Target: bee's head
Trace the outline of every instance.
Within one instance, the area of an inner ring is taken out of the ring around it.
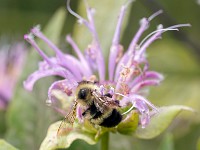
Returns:
[[[86,100],[89,93],[90,92],[89,89],[85,88],[83,88],[79,90],[78,95],[78,99]]]
[[[81,104],[89,105],[91,100],[91,90],[88,88],[81,88],[79,91],[77,97],[78,95],[79,102],[83,103]]]
[[[76,89],[76,96],[79,103],[85,106],[90,106],[92,104],[93,100],[92,91],[95,91],[93,90],[98,89],[97,85],[90,81],[86,81],[84,80],[80,82],[79,83]]]

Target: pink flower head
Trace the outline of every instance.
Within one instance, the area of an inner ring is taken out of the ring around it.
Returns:
[[[0,49],[0,91],[0,110],[5,109],[6,109],[8,104],[12,97],[14,93],[14,90],[17,82],[22,71],[23,66],[26,54],[25,48],[26,49],[25,45],[22,43],[14,43],[13,45],[9,45],[3,44]]]
[[[128,5],[123,5],[121,9],[110,49],[108,64],[108,76],[107,78],[105,59],[102,52],[101,46],[99,42],[98,35],[95,28],[93,16],[94,16],[92,9],[87,6],[87,20],[83,18],[71,10],[69,6],[69,0],[68,3],[68,9],[70,13],[79,19],[79,22],[86,26],[92,35],[92,42],[88,44],[88,49],[83,53],[69,34],[66,38],[67,42],[71,45],[76,55],[76,56],[64,53],[43,34],[38,26],[34,27],[29,34],[23,37],[29,42],[43,58],[43,62],[39,62],[39,69],[28,77],[27,81],[24,81],[24,85],[27,90],[32,90],[34,83],[41,78],[54,75],[62,77],[63,79],[53,83],[49,89],[48,94],[48,102],[52,103],[56,103],[55,90],[63,92],[67,96],[74,100],[74,91],[81,80],[99,81],[100,90],[99,93],[104,94],[105,92],[111,94],[113,99],[119,98],[121,107],[126,107],[130,104],[132,104],[130,110],[136,109],[140,115],[140,124],[144,127],[149,123],[151,111],[157,111],[157,108],[142,95],[142,89],[147,88],[145,87],[159,85],[163,78],[161,74],[155,71],[149,70],[149,64],[145,54],[148,46],[156,40],[161,38],[162,33],[172,30],[178,30],[178,27],[189,26],[189,24],[182,24],[164,28],[160,24],[155,31],[150,34],[143,40],[140,39],[144,31],[148,29],[151,20],[162,12],[159,11],[148,18],[141,19],[139,28],[132,40],[127,50],[123,54],[123,47],[120,43],[120,32],[124,16]],[[35,36],[41,39],[55,52],[56,56],[54,57],[48,57],[34,40],[34,36]],[[78,108],[78,113],[79,119],[82,119]],[[63,109],[54,108],[63,113]],[[123,114],[129,113],[128,111]]]

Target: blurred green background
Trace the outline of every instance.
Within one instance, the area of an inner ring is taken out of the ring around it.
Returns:
[[[183,23],[189,23],[193,26],[186,28],[181,28],[179,32],[168,32],[164,34],[162,40],[155,41],[147,50],[148,58],[150,62],[150,68],[164,74],[166,79],[159,87],[151,88],[149,98],[154,104],[158,106],[179,104],[189,106],[197,110],[197,113],[191,113],[185,112],[180,114],[170,126],[165,133],[154,139],[150,140],[140,140],[131,136],[111,135],[111,149],[144,150],[196,150],[198,141],[200,141],[200,115],[198,111],[200,110],[200,6],[196,0],[189,1],[171,0],[172,1],[156,0],[138,0],[131,4],[131,9],[125,29],[124,33],[121,40],[126,49],[130,41],[139,26],[139,21],[142,17],[146,17],[163,8],[164,13],[156,18],[152,21],[150,29],[146,32],[144,36],[154,30],[158,24],[162,24],[166,27],[171,25]],[[22,76],[17,88],[16,93],[7,111],[0,114],[5,117],[0,123],[2,127],[0,136],[6,139],[7,141],[20,149],[37,149],[44,138],[46,134],[48,126],[58,118],[55,112],[45,105],[47,89],[53,79],[50,78],[42,80],[37,84],[32,93],[23,90],[21,82],[37,67],[37,58],[35,62],[31,62],[33,67],[26,71]],[[23,40],[23,35],[29,31],[34,25],[40,24],[44,27],[58,8],[63,7],[65,8],[66,2],[65,0],[14,0],[0,0],[0,37],[5,37],[12,41],[19,40]],[[61,39],[56,43],[60,43],[62,47],[67,47],[64,42],[65,35],[70,33],[77,37],[76,29],[77,27],[76,18],[69,14],[68,15],[66,10],[67,19],[65,21],[61,33]],[[110,18],[110,22],[116,19],[120,9],[114,6],[104,1],[93,0],[94,6],[103,6],[98,11],[106,12],[104,18]],[[90,146],[81,141],[76,141],[70,149],[98,149],[99,145]],[[73,10],[78,11],[80,1],[72,1],[71,6]],[[97,31],[101,32],[105,30],[106,26]],[[19,99],[22,94],[27,100]],[[34,53],[30,56],[37,57]],[[119,2],[115,0],[115,4]],[[115,12],[115,18],[113,17]]]

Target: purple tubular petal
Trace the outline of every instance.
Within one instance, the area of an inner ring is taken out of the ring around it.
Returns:
[[[6,108],[6,107],[9,103],[9,102],[12,98],[13,93],[13,89],[11,89],[8,85],[7,87],[8,83],[7,85],[0,85],[4,87],[2,88],[0,88],[0,105],[4,106],[5,107],[0,107],[0,111],[1,109],[2,108]],[[3,89],[4,88],[6,89]]]
[[[49,100],[51,100],[52,103],[55,103],[55,101],[52,97],[52,91],[54,90],[58,90],[65,94],[67,96],[71,96],[71,95],[77,86],[78,85],[77,81],[70,78],[71,79],[67,79],[54,82],[49,88],[48,92],[48,96]]]
[[[91,50],[90,52],[87,50],[85,50],[85,57],[89,65],[93,72],[95,72],[97,70],[97,66],[95,60],[95,58],[91,58],[93,57],[90,55],[95,55],[93,54],[95,53],[93,49],[91,53]]]
[[[99,54],[96,61],[97,61],[97,65],[99,74],[99,77],[100,81],[104,81],[105,79],[105,64],[104,59],[102,53],[99,52]]]
[[[90,26],[91,27],[90,30],[92,34],[94,42],[93,40],[93,44],[95,48],[97,53],[97,57],[96,61],[98,69],[99,77],[100,81],[104,81],[105,79],[105,65],[104,58],[102,52],[102,48],[101,50],[100,44],[99,42],[97,33],[95,27],[93,18],[92,13],[90,7],[89,9],[87,5],[87,14]]]
[[[12,99],[13,93],[14,95],[14,90],[16,86],[17,81],[18,81],[20,76],[22,72],[23,67],[25,62],[26,54],[26,48],[24,44],[20,42],[13,43],[10,45],[4,44],[0,45],[0,110],[5,109],[6,109],[9,103]]]
[[[53,43],[41,32],[37,26],[35,27],[30,31],[34,34],[34,35],[43,40],[52,50],[56,53],[57,57],[63,57],[63,54],[61,50]]]
[[[142,127],[143,128],[144,128],[148,125],[150,121],[150,117],[149,112],[147,113],[142,113],[140,117],[140,123]]]
[[[84,75],[88,77],[92,75],[92,73],[91,69],[88,64],[88,63],[78,47],[69,34],[66,38],[69,44],[71,44],[72,47],[76,53],[79,58],[81,62],[84,67],[84,72],[82,73],[86,74]]]
[[[90,9],[86,3],[87,11],[87,15],[89,22],[84,19],[80,16],[71,10],[70,5],[69,7],[70,0],[68,0],[67,3],[67,8],[69,12],[80,20],[89,30],[92,34],[94,41],[94,43],[93,43],[95,47],[97,53],[97,57],[96,61],[98,69],[99,76],[100,80],[101,81],[105,80],[105,64],[104,59],[101,48],[99,42],[97,34],[95,29],[94,22],[91,10]]]
[[[131,92],[136,93],[137,92],[142,88],[148,86],[154,86],[159,85],[160,81],[156,80],[145,80],[143,81],[142,81],[136,84],[131,90]]]
[[[112,81],[113,79],[114,72],[115,68],[117,55],[119,50],[118,48],[120,39],[120,31],[122,24],[122,23],[124,16],[126,8],[125,6],[122,6],[121,11],[119,16],[117,25],[115,31],[114,37],[113,38],[112,45],[110,50],[109,61],[109,80]]]
[[[138,31],[135,35],[130,44],[127,51],[121,59],[117,66],[116,70],[115,79],[114,81],[118,81],[116,80],[118,79],[121,68],[122,65],[127,63],[130,58],[130,56],[131,56],[135,54],[136,46],[141,36],[145,30],[147,30],[149,26],[149,22],[147,18],[143,18],[140,22],[140,27]]]
[[[126,106],[127,104],[131,102],[134,106],[136,101],[137,100],[141,101],[151,107],[153,110],[158,111],[158,108],[155,106],[153,104],[143,97],[139,95],[132,93],[134,94],[130,94],[125,97],[120,101],[120,105],[122,106]]]
[[[47,46],[48,44],[49,46],[56,54],[58,58],[58,60],[60,64],[61,65],[67,69],[69,69],[74,75],[75,76],[80,79],[81,79],[82,74],[81,74],[79,69],[76,68],[78,63],[79,64],[80,64],[74,57],[69,55],[63,54],[61,50],[54,44],[36,27],[31,30],[33,34],[41,39],[45,42],[46,42]],[[81,72],[83,73],[86,71]]]
[[[79,80],[83,79],[82,78],[81,70],[83,72],[84,72],[84,68],[83,68],[78,60],[74,57],[70,55],[66,55],[65,53],[64,58],[61,59],[63,60],[58,59],[54,57],[48,59],[54,64],[56,65],[53,67],[59,67],[57,66],[61,67],[60,66],[66,69],[67,70],[69,70],[74,76],[75,77]],[[51,66],[45,61],[41,61],[43,62],[39,62],[39,70],[46,70],[51,68]]]
[[[57,60],[58,64],[64,68],[68,70],[79,80],[81,80],[84,73],[83,72],[85,71],[80,62],[74,57],[70,55],[65,54],[62,58],[58,59]]]
[[[118,45],[119,44],[120,36],[120,32],[122,24],[123,19],[125,14],[126,8],[127,7],[123,6],[121,8],[120,14],[118,18],[117,26],[116,27],[114,36],[112,42],[113,45]]]
[[[113,81],[113,77],[115,69],[117,56],[119,51],[118,45],[112,45],[110,50],[109,61],[109,80],[112,81]]]
[[[138,31],[135,35],[130,44],[128,48],[128,52],[134,53],[135,49],[135,47],[140,38],[144,31],[148,29],[149,25],[149,22],[147,18],[143,18],[140,22],[140,27]]]
[[[157,72],[153,71],[149,71],[145,72],[144,74],[142,74],[134,79],[129,85],[131,87],[132,87],[139,83],[140,82],[141,82],[147,79],[153,79],[158,81],[159,82],[163,80],[164,79],[163,75]]]
[[[76,68],[78,63],[76,62],[75,64],[75,57],[73,60],[72,56],[63,54],[61,50],[53,43],[36,27],[31,30],[31,31],[34,35],[41,39],[56,53],[58,61],[60,64],[61,65],[72,72],[73,75],[80,79],[81,79],[82,75],[79,69]],[[83,73],[86,71],[81,72]]]
[[[36,71],[30,75],[26,81],[24,81],[24,84],[23,82],[25,88],[30,91],[31,91],[36,81],[40,79],[41,78],[54,75],[60,76],[64,78],[75,80],[73,76],[72,76],[70,72],[63,68],[59,67],[57,67],[57,68],[45,70],[40,70]]]
[[[139,95],[134,94],[131,96],[129,96],[130,98],[137,99],[142,101],[148,105],[153,109],[157,111],[158,111],[158,108],[155,106],[153,104],[143,97]]]
[[[173,32],[173,30],[177,30],[178,32],[178,28],[181,27],[189,27],[192,25],[188,24],[177,24],[179,25],[175,25],[164,29],[162,28],[164,27],[160,26],[157,28],[159,29],[153,32],[154,33],[143,45],[140,49],[138,54],[138,58],[136,59],[140,59],[140,57],[144,54],[147,47],[156,40],[160,38],[162,33],[164,33],[164,32],[172,30]]]
[[[39,62],[38,63],[39,69],[37,70],[46,70],[51,68],[51,64],[50,66],[46,61],[41,61]],[[48,59],[54,64],[57,64],[57,59],[54,57]]]
[[[135,103],[135,106],[139,111],[141,115],[140,116],[140,123],[142,126],[142,128],[145,128],[148,123],[149,123],[150,119],[149,109],[145,102],[138,99],[136,99],[134,105]]]
[[[63,54],[63,52],[53,43],[36,27],[31,30],[34,35],[41,39],[55,52],[57,56],[58,60],[60,60],[60,63],[67,61],[65,55],[70,57],[70,55]],[[71,68],[70,65],[67,65],[67,68],[70,70],[74,70],[72,66]],[[72,55],[71,57],[73,57]]]
[[[34,40],[33,37],[32,37],[29,35],[24,35],[24,39],[32,45],[37,51],[43,59],[47,62],[48,62],[49,65],[53,65],[51,61],[50,61],[48,57],[39,47]]]
[[[140,112],[140,123],[142,126],[143,129],[149,122],[150,118],[149,108],[148,106],[149,106],[154,110],[157,112],[158,112],[158,108],[157,108],[151,103],[143,97],[139,95],[133,94],[131,94],[127,96],[120,101],[120,106],[125,106],[129,103],[131,102],[136,109]]]
[[[48,99],[47,101],[49,105],[50,106],[55,110],[64,116],[66,116],[66,108],[70,108],[73,98],[73,94],[78,84],[76,81],[71,78],[69,79],[67,79],[54,82],[50,87],[48,91]]]
[[[146,102],[145,104],[144,101],[139,100],[135,100],[135,107],[142,113],[143,112],[147,112],[149,109],[147,105],[146,106]]]
[[[139,60],[143,54],[144,54],[147,47],[156,40],[159,39],[162,33],[162,31],[156,33],[146,41],[140,49],[137,55],[136,61],[137,60]]]

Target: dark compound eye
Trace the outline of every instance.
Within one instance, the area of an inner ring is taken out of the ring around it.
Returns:
[[[81,99],[86,99],[87,95],[88,89],[80,89],[79,93],[78,94],[78,98]]]

